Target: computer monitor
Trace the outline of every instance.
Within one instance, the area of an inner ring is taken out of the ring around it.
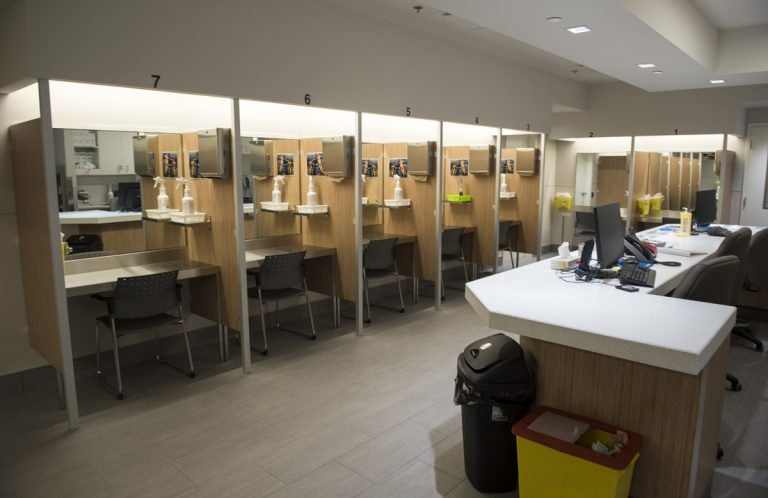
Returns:
[[[140,184],[137,182],[120,182],[118,185],[118,209],[125,211],[136,211],[141,209],[141,195]]]
[[[696,192],[696,201],[695,216],[696,222],[699,227],[706,226],[716,221],[717,212],[716,195],[716,190],[701,190]]]
[[[619,203],[611,203],[594,208],[595,236],[595,243],[597,250],[597,258],[601,268],[610,268],[624,255],[624,224],[621,218]]]

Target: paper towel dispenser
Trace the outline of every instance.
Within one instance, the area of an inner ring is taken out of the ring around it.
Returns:
[[[539,162],[540,152],[539,148],[516,148],[516,173],[522,176],[533,176],[537,174]]]
[[[496,147],[493,145],[483,145],[481,146],[470,146],[469,155],[469,173],[474,174],[482,174],[486,175],[495,170],[496,154]]]
[[[230,129],[218,128],[214,130],[205,130],[197,132],[199,156],[199,171],[198,176],[204,178],[226,178],[230,176],[232,167],[231,140],[231,133]]]
[[[324,175],[332,177],[350,177],[354,169],[354,137],[350,136],[342,136],[340,137],[323,138],[322,150],[323,154],[322,158]]]
[[[269,160],[266,150],[267,142],[263,140],[243,138],[244,144],[244,164],[249,166],[250,174],[254,176],[266,176],[270,175]]]
[[[436,162],[436,142],[432,141],[422,142],[408,143],[408,149],[407,153],[408,163],[408,174],[418,176],[430,176],[434,174]]]
[[[132,143],[133,147],[134,165],[135,174],[140,176],[153,178],[161,174],[161,170],[156,152],[150,151],[148,145],[151,136],[143,135],[138,135],[133,137]]]

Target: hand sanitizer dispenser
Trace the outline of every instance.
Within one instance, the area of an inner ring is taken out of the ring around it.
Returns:
[[[148,218],[161,220],[166,219],[170,219],[170,213],[175,211],[169,207],[169,197],[166,190],[165,183],[166,179],[161,176],[154,177],[154,187],[160,189],[157,198],[157,209],[147,209],[146,214]]]
[[[367,180],[365,174],[361,174],[361,185],[365,185]],[[367,205],[368,203],[368,197],[364,196],[362,196],[361,199],[361,201],[363,205]],[[364,191],[364,186],[363,189]]]
[[[511,199],[516,197],[516,192],[508,192],[508,185],[506,179],[506,174],[501,172],[500,199]]]
[[[313,180],[314,176],[309,176],[308,179],[309,185],[308,183],[308,188],[306,206],[317,206],[317,194],[315,191]]]

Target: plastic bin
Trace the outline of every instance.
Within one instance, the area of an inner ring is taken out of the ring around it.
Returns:
[[[456,385],[453,402],[461,406],[465,471],[469,481],[478,491],[490,493],[512,491],[517,488],[517,472],[515,439],[511,432],[512,425],[526,414],[535,396],[535,384],[521,347],[517,342],[503,334],[497,334],[469,344],[458,358]]]
[[[643,439],[639,434],[623,431],[628,437],[627,444],[616,454],[611,456],[600,453],[590,447],[596,439],[606,444],[619,429],[604,423],[545,406],[539,406],[512,427],[512,431],[517,437],[518,462],[520,498],[556,497],[583,498],[626,498],[629,494],[633,471]]]

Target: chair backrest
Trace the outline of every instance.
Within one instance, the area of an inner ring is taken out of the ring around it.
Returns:
[[[387,239],[379,239],[371,240],[364,249],[363,254],[363,265],[365,269],[375,270],[388,269],[393,267],[395,262],[395,249],[398,238],[389,238]]]
[[[166,272],[134,277],[122,277],[118,279],[114,289],[113,298],[111,305],[111,315],[115,318],[141,318],[160,314],[179,304],[179,293],[176,286],[178,274],[178,270]]]
[[[751,229],[744,227],[725,236],[720,246],[713,256],[715,257],[733,255],[739,259],[739,268],[737,274],[737,279],[733,286],[730,304],[736,305],[739,299],[739,295],[744,281],[747,267],[751,234]]]
[[[763,229],[752,236],[749,247],[745,281],[745,285],[754,289],[762,289],[768,286],[768,247],[768,229]]]
[[[686,274],[681,282],[672,294],[672,297],[725,305],[731,304],[732,294],[731,290],[737,281],[737,275],[740,264],[738,258],[734,255],[709,258],[694,265]]]
[[[576,211],[576,222],[575,227],[578,228],[590,230],[595,230],[594,212],[586,212]]]
[[[306,252],[305,250],[292,253],[266,256],[264,260],[259,266],[259,271],[257,275],[257,285],[264,290],[278,290],[303,285],[304,275],[303,262]]]
[[[509,232],[512,222],[508,220],[499,222],[499,227],[498,244],[500,248],[508,249],[510,247]]]
[[[442,235],[442,247],[441,251],[443,255],[455,255],[461,252],[461,236],[465,228],[461,227],[455,227],[443,230]]]

